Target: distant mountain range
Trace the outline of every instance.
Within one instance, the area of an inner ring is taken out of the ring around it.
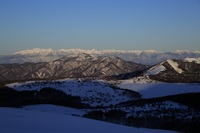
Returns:
[[[195,51],[179,50],[167,52],[161,52],[153,50],[99,50],[99,51],[94,49],[90,50],[76,49],[62,49],[58,50],[46,49],[35,48],[31,50],[25,50],[17,52],[12,55],[10,55],[0,56],[0,64],[14,63],[35,62],[49,62],[58,59],[62,57],[80,54],[80,53],[84,53],[89,54],[93,56],[116,56],[121,58],[125,60],[147,65],[154,65],[160,62],[170,59],[183,59],[187,57],[194,58],[200,57],[200,52],[199,50]]]
[[[53,61],[47,62],[36,62],[38,63],[29,62],[21,64],[17,63],[7,64],[0,64],[0,81],[8,81],[25,80],[48,79],[74,78],[83,78],[87,77],[113,79],[124,79],[131,78],[137,76],[147,76],[151,79],[159,81],[170,82],[200,82],[200,58],[186,58],[182,60],[166,60],[162,62],[156,64],[152,66],[144,65],[124,60],[116,56],[96,56],[88,54],[82,53],[77,53],[79,54],[74,54],[62,57]]]
[[[59,59],[49,62],[28,63],[18,64],[1,64],[0,67],[0,80],[3,81],[25,80],[44,79],[49,79],[70,78],[92,77],[102,77],[116,75],[124,74],[128,73],[132,73],[140,71],[144,71],[148,66],[135,63],[134,62],[126,61],[118,57],[114,56],[109,56],[103,57],[99,56],[97,57],[87,54],[82,53],[84,54],[79,54],[68,56],[63,57]]]

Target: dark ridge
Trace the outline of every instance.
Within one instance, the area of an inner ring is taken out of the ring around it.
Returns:
[[[200,97],[200,92],[196,93],[189,93],[173,95],[161,97],[155,98],[141,99],[137,100],[133,100],[126,102],[121,103],[116,106],[128,106],[141,105],[153,103],[158,102],[171,101],[175,102],[191,107],[199,110],[200,112],[200,103],[199,105]]]
[[[0,90],[0,106],[3,107],[19,107],[28,105],[41,104],[51,104],[63,106],[68,107],[80,108],[84,108],[88,106],[89,105],[84,104],[81,102],[81,98],[78,96],[72,96],[65,93],[59,90],[58,90],[51,88],[43,88],[39,91],[33,90],[31,91],[27,90],[21,91],[17,91],[11,88],[7,87],[1,87]]]

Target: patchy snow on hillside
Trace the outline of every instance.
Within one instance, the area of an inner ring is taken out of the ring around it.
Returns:
[[[168,63],[172,66],[174,70],[180,74],[184,71],[177,66],[179,66],[177,62],[171,60],[167,60]]]
[[[7,86],[12,88],[18,91],[29,90],[36,90],[38,91],[43,88],[48,87],[60,90],[64,92],[69,95],[76,96],[80,96],[83,103],[88,104],[91,106],[106,106],[118,104],[118,103],[136,99],[134,96],[122,89],[117,89],[113,85],[113,87],[109,84],[108,83],[95,80],[89,80],[63,79],[65,80],[45,81],[33,81],[29,82],[17,83],[8,84]]]
[[[174,102],[170,101],[166,101],[162,102],[159,102],[151,104],[146,104],[142,106],[141,105],[139,106],[134,107],[134,111],[136,112],[137,111],[143,111],[141,110],[150,111],[157,110],[158,108],[157,109],[158,104],[159,106],[160,111],[162,108],[162,110],[164,109],[168,110],[173,109],[188,109],[188,107],[184,105]],[[130,110],[126,110],[130,112],[132,111]]]
[[[196,117],[200,117],[200,112],[196,110],[194,110],[185,105],[170,101],[163,101],[161,102],[157,101],[159,102],[148,103],[141,105],[132,105],[119,108],[119,110],[125,111],[127,114],[126,118],[127,117],[142,118],[152,117],[155,118],[164,118],[169,117],[173,118],[175,117],[176,119],[185,120],[191,119],[195,116]]]
[[[160,97],[164,96],[180,94],[187,93],[200,92],[200,84],[184,84],[166,83],[146,83],[142,84],[138,83],[129,83],[123,82],[117,85],[120,87],[126,89],[132,90],[138,92],[142,95],[142,98],[149,98]]]
[[[148,77],[150,76],[140,76],[136,77],[124,80],[119,80],[119,82],[124,84],[127,83],[125,84],[129,83],[127,84],[132,83],[136,83],[140,84],[149,83],[154,83],[158,82],[158,81],[153,80]]]
[[[45,112],[25,110],[24,109],[6,108],[2,108],[1,106],[0,111],[0,124],[1,122],[0,131],[2,133],[64,133],[68,132],[72,133],[134,133],[132,132],[139,133],[175,133],[175,131],[159,130],[140,128],[127,127],[125,126],[100,121],[92,120],[84,118],[77,117],[60,114]]]

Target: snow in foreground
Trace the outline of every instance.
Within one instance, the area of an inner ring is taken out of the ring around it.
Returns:
[[[34,111],[49,112],[54,113],[67,115],[82,116],[89,110],[85,109],[79,109],[68,107],[61,106],[49,104],[39,104],[37,105],[31,105],[23,106],[23,109],[31,111],[31,110]]]
[[[47,112],[33,111],[21,109],[7,108],[0,108],[0,124],[1,122],[0,128],[0,132],[3,133],[56,133],[64,133],[68,132],[72,133],[109,133],[134,133],[132,132],[141,133],[170,133],[174,131],[158,130],[139,128],[134,128],[105,122],[97,121],[83,118],[71,116],[60,114]]]

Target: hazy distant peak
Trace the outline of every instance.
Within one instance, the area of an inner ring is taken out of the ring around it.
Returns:
[[[71,59],[75,59],[77,61],[87,61],[85,60],[90,61],[97,59],[97,57],[86,53],[75,53],[77,54],[68,55],[70,56],[65,56],[57,60],[62,60],[63,61]]]
[[[200,57],[200,50],[193,51],[185,50],[179,50],[164,52],[159,51],[155,50],[118,50],[114,49],[100,50],[93,49],[89,50],[79,49],[66,49],[52,50],[51,48],[47,49],[35,48],[31,50],[24,50],[17,52],[13,55],[4,56],[0,56],[0,62],[1,64],[10,63],[14,63],[35,62],[47,62],[51,61],[56,60],[63,57],[69,57],[81,55],[82,53],[89,54],[93,58],[109,56],[116,56],[121,58],[125,60],[147,65],[154,65],[160,62],[170,59],[183,59],[187,57],[192,58],[196,58]],[[84,55],[81,56],[84,58]]]
[[[19,51],[13,54],[19,54],[23,55],[30,54],[37,54],[46,55],[50,53],[53,53],[55,51],[50,48],[46,49],[36,48],[34,48],[30,50],[25,50]]]
[[[80,53],[72,55],[69,57],[74,57],[84,60],[92,60],[96,59],[96,57],[90,54],[84,53]]]
[[[111,56],[99,57],[103,59],[101,60],[109,60],[107,61],[116,60],[124,60],[116,56],[112,55]]]
[[[188,57],[183,60],[186,62],[194,62],[198,64],[200,64],[200,57],[198,58],[190,58]]]
[[[143,54],[151,54],[168,53],[181,54],[185,53],[189,54],[190,53],[200,54],[200,50],[193,51],[183,50],[178,50],[165,52],[161,52],[156,50],[119,50],[113,49],[99,50],[93,49],[89,50],[79,49],[64,49],[54,50],[50,48],[46,49],[36,48],[34,48],[30,50],[24,50],[16,52],[15,54],[19,54],[23,55],[36,54],[47,55],[51,53],[56,54],[54,53],[59,54],[59,53],[62,54],[62,53],[75,54],[83,53],[90,54],[98,54],[115,53],[130,53],[138,55]]]

